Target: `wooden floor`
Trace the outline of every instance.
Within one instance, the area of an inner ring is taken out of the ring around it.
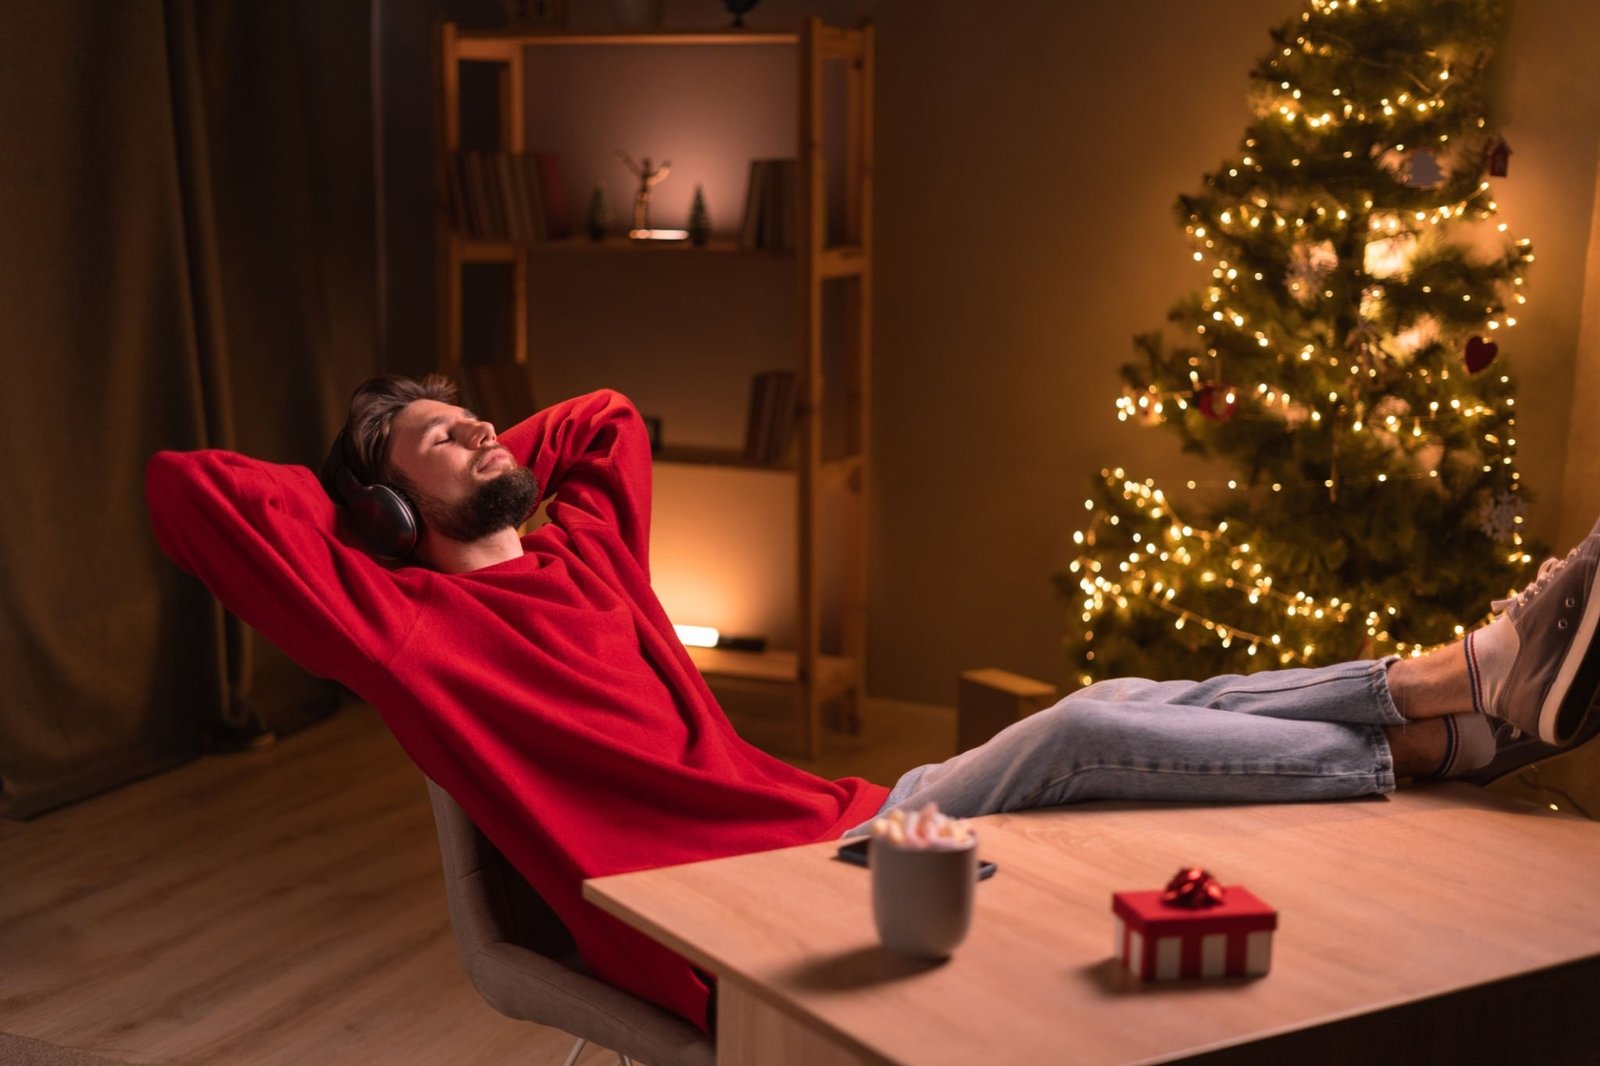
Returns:
[[[357,704],[262,753],[210,757],[27,823],[0,823],[0,1031],[133,1063],[246,1064],[250,1066],[399,1063],[454,1064],[561,1063],[573,1041],[562,1033],[504,1019],[483,1003],[464,977],[447,921],[436,840],[422,779],[368,708]],[[861,737],[832,736],[819,759],[797,762],[829,776],[856,774],[887,782],[912,765],[952,753],[953,713],[940,708],[872,701]],[[591,1047],[580,1063],[615,1061]]]
[[[572,1041],[563,1034],[503,1019],[480,1000],[461,970],[447,922],[435,836],[422,780],[368,707],[356,705],[262,753],[211,757],[24,824],[0,821],[0,1031],[135,1063],[234,1064],[480,1064],[561,1062]],[[831,734],[820,758],[793,761],[828,777],[858,774],[887,784],[912,765],[945,757],[954,749],[954,716],[945,709],[872,700],[861,736]],[[1600,812],[1600,743],[1508,781],[1505,792],[1590,813]],[[590,1048],[581,1063],[611,1062]],[[744,721],[740,728],[759,735],[764,723]]]

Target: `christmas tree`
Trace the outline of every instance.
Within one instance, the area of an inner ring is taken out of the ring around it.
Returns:
[[[1270,32],[1275,47],[1251,72],[1253,114],[1238,152],[1178,203],[1178,213],[1210,278],[1171,310],[1169,330],[1136,339],[1140,358],[1125,367],[1118,417],[1168,429],[1225,474],[1167,489],[1116,468],[1094,482],[1078,557],[1057,581],[1069,607],[1068,657],[1079,682],[1112,676],[1199,676],[1421,651],[1453,639],[1526,576],[1531,550],[1521,531],[1526,500],[1515,465],[1515,399],[1508,354],[1497,350],[1521,303],[1530,243],[1507,236],[1486,178],[1503,173],[1509,150],[1491,122],[1489,64],[1505,21],[1500,0],[1310,0],[1299,16]]]

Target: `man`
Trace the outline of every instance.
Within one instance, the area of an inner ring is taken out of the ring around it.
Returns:
[[[605,390],[542,411],[502,435],[457,405],[449,382],[383,377],[359,387],[320,483],[309,471],[217,451],[157,454],[148,467],[148,499],[158,542],[230,607],[313,673],[338,679],[374,706],[418,767],[447,791],[563,919],[595,974],[704,1026],[709,987],[686,962],[580,900],[583,878],[835,838],[866,825],[884,808],[935,802],[956,817],[1097,798],[1293,801],[1389,792],[1399,778],[1461,774],[1493,755],[1492,717],[1559,744],[1573,740],[1599,686],[1600,528],[1510,604],[1502,618],[1459,643],[1417,660],[1355,663],[1193,682],[1109,681],[1088,688],[945,763],[912,769],[891,789],[853,777],[829,782],[791,767],[739,739],[700,677],[649,586],[650,453],[642,420],[622,396]],[[380,555],[407,555],[409,565],[387,566],[340,535],[339,511]],[[550,521],[523,538],[516,532],[544,492]]]

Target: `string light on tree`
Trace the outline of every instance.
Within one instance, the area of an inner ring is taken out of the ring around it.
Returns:
[[[1514,327],[1533,250],[1498,220],[1483,229],[1504,243],[1492,251],[1455,229],[1494,220],[1499,211],[1486,174],[1491,159],[1505,160],[1489,107],[1489,63],[1504,28],[1503,0],[1308,0],[1298,17],[1270,31],[1275,46],[1252,70],[1254,114],[1237,154],[1205,177],[1201,191],[1180,198],[1177,211],[1205,280],[1170,312],[1172,332],[1142,335],[1115,406],[1118,419],[1171,432],[1220,472],[1187,482],[1178,502],[1154,482],[1109,469],[1096,480],[1059,589],[1071,609],[1067,649],[1082,680],[1114,675],[1193,676],[1389,653],[1413,655],[1459,635],[1459,623],[1520,582],[1536,547],[1524,541],[1527,500],[1515,464]]]

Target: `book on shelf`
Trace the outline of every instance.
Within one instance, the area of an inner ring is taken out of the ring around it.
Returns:
[[[798,161],[793,159],[757,159],[750,162],[745,209],[740,232],[741,248],[789,251],[795,249],[797,232],[799,184]]]
[[[544,216],[543,201],[531,163],[526,155],[516,154],[508,156],[510,163],[509,187],[512,189],[520,211],[524,218],[523,232],[515,238],[524,241],[546,240],[547,232]]]
[[[521,242],[533,239],[531,206],[519,174],[520,158],[510,153],[494,153],[493,159],[497,184],[504,207],[504,237]]]
[[[461,174],[461,181],[464,191],[463,203],[464,215],[460,229],[469,237],[483,239],[489,237],[490,225],[486,206],[487,190],[480,153],[466,152],[459,155],[456,162]]]
[[[507,240],[522,243],[557,239],[570,235],[571,227],[559,166],[559,156],[548,152],[462,151],[453,156],[448,167],[448,193],[452,224],[467,238],[481,240]]]
[[[741,225],[739,244],[740,248],[751,249],[758,247],[757,241],[760,235],[761,205],[765,192],[765,185],[769,172],[764,160],[751,160],[749,167],[746,200]]]
[[[507,199],[499,167],[499,153],[483,152],[478,154],[483,175],[487,221],[487,238],[499,240],[511,237],[507,217]]]
[[[794,370],[778,370],[757,374],[752,380],[743,459],[754,465],[770,465],[784,459],[795,424],[798,377]]]
[[[570,237],[573,232],[572,222],[564,183],[561,176],[559,157],[555,152],[534,152],[527,157],[532,163],[536,176],[536,186],[542,207],[544,239],[559,240]]]

